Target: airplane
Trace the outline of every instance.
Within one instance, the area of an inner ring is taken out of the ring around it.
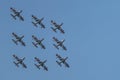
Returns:
[[[22,39],[24,38],[24,35],[20,37],[16,34],[13,32],[12,34],[16,39],[17,40],[12,39],[13,43],[14,42],[17,46],[19,41],[23,46],[26,46],[25,41],[24,43]]]
[[[45,26],[42,22],[44,18],[43,16],[41,19],[39,19],[35,16],[33,14],[32,17],[35,21],[34,23],[32,20],[32,24],[36,27],[38,27],[37,24],[38,24],[42,27],[40,28],[45,28]]]
[[[10,14],[16,21],[16,17],[17,17],[21,20],[24,21],[24,18],[20,15],[22,12],[22,10],[18,11],[17,11],[13,8],[11,6],[10,10],[15,14]]]
[[[61,64],[62,62],[65,66],[66,67],[70,68],[68,67],[70,67],[68,63],[66,61],[68,58],[69,57],[63,58],[58,54],[56,54],[56,56],[60,61],[61,62],[57,61],[56,61],[59,66],[61,67],[62,65]]]
[[[48,71],[48,69],[45,64],[47,60],[42,61],[41,62],[39,58],[35,57],[34,59],[40,64],[34,64],[39,70],[41,66],[42,67],[44,68],[44,70]]]
[[[58,49],[59,49],[59,46],[63,48],[64,50],[68,50],[67,49],[63,44],[63,42],[66,40],[64,39],[60,41],[56,38],[54,36],[53,39],[57,44],[58,45],[53,44],[54,47]]]
[[[20,63],[24,68],[28,68],[27,67],[23,61],[25,60],[25,57],[21,59],[19,58],[14,54],[13,53],[13,57],[17,60],[17,62],[13,61],[14,65],[15,64],[18,68]]]
[[[32,42],[33,45],[37,48],[39,47],[36,45],[40,45],[42,49],[46,49],[46,48],[42,43],[42,42],[44,39],[43,37],[40,41],[37,37],[36,38],[33,34],[32,37],[36,42],[37,43]]]
[[[58,29],[60,32],[64,34],[65,33],[61,26],[63,25],[63,23],[59,24],[58,25],[55,21],[51,20],[52,26],[53,24],[55,28],[51,27],[51,28],[54,32],[58,32],[56,30]]]

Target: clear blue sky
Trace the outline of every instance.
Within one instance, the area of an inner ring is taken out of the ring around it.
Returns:
[[[27,1],[19,0],[1,0],[0,3],[0,28],[1,26],[0,33],[0,46],[1,50],[0,55],[0,80],[120,80],[120,1],[118,0],[25,0]],[[38,17],[43,17],[45,18],[43,22],[47,28],[44,30],[39,29],[41,28],[35,28],[31,23],[32,19],[31,18],[32,13]],[[31,37],[32,33],[33,34],[40,38],[45,38],[45,39],[44,43],[47,49],[46,50],[42,50],[41,48],[36,49],[31,43],[33,41]],[[64,52],[61,48],[59,51],[55,49],[52,45],[53,44],[52,37],[54,36],[60,39],[66,39],[65,43],[64,43],[68,50]],[[34,65],[34,59],[35,55],[43,60],[47,59],[48,61],[47,60],[46,66],[48,66],[49,71],[47,72],[43,70],[38,70]],[[59,31],[56,35],[50,28],[52,25],[50,24],[50,20],[54,20],[59,23],[63,22],[64,23],[63,28],[65,31],[65,35],[59,33]],[[11,40],[13,38],[11,34],[13,31],[19,35],[25,35],[24,41],[25,41],[27,45],[28,46],[24,47],[20,45],[16,46]],[[28,67],[27,69],[21,68],[23,67],[18,68],[12,63],[14,59],[13,59],[12,55],[15,54],[19,56],[20,57],[26,57],[25,62]],[[64,57],[68,56],[69,57],[67,61],[70,65],[70,68],[60,67],[55,63],[56,59],[55,54],[58,53],[62,56]],[[10,16],[10,12],[11,13],[9,9],[11,7],[15,8],[18,10],[23,10],[22,14],[26,20],[23,22],[19,20],[15,20]]]

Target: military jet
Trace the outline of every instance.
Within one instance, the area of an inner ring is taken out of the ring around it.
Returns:
[[[41,66],[42,67],[44,68],[44,70],[48,71],[48,69],[45,64],[47,60],[42,61],[41,62],[39,58],[35,57],[34,59],[40,64],[34,64],[39,70]]]
[[[19,41],[23,46],[26,46],[25,41],[24,43],[22,39],[24,38],[24,35],[20,37],[16,34],[13,32],[12,34],[16,39],[17,40],[12,39],[13,43],[14,42],[17,46]]]
[[[38,24],[41,26],[41,28],[45,28],[45,26],[42,22],[44,18],[43,16],[41,19],[38,19],[36,16],[32,15],[32,18],[36,21],[31,23],[36,27],[38,27],[37,23]]]
[[[55,21],[51,20],[52,26],[53,24],[55,28],[51,27],[51,28],[54,32],[58,32],[56,30],[58,29],[60,32],[64,34],[65,33],[61,26],[63,25],[63,23],[59,24],[58,25]]]
[[[57,44],[58,45],[54,44],[53,45],[54,47],[58,49],[59,49],[59,46],[63,48],[64,50],[68,50],[67,49],[63,44],[63,42],[66,40],[64,39],[60,41],[56,38],[54,36],[53,39]]]
[[[46,49],[44,45],[43,46],[42,42],[44,39],[43,37],[40,41],[37,37],[36,38],[33,34],[32,37],[36,42],[37,43],[32,42],[33,45],[37,48],[39,47],[36,45],[40,45],[42,49]]]
[[[18,68],[20,63],[24,68],[28,68],[27,67],[23,61],[25,60],[25,57],[21,59],[19,58],[14,54],[13,53],[13,57],[17,60],[17,62],[13,61],[14,65],[15,64]]]
[[[15,14],[10,14],[16,21],[16,17],[17,17],[21,20],[24,21],[24,18],[20,15],[22,12],[22,10],[18,11],[17,11],[13,8],[11,6],[10,10]]]
[[[61,64],[62,62],[65,66],[66,67],[70,68],[68,67],[70,67],[68,63],[66,61],[68,58],[69,57],[63,58],[58,54],[56,54],[56,56],[60,61],[61,62],[57,61],[56,61],[59,66],[61,67],[62,65]]]

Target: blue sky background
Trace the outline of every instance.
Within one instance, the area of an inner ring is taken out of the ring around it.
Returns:
[[[27,1],[19,0],[0,0],[0,20],[1,18],[0,25],[1,26],[0,33],[0,46],[1,50],[0,57],[0,80],[120,80],[120,53],[120,1],[118,0],[62,0],[25,0]],[[43,60],[47,59],[46,67],[47,65],[49,70],[48,72],[42,70],[38,70],[34,65],[34,57],[36,56]],[[59,33],[55,33],[50,29],[51,25],[50,20],[54,20],[58,23],[64,22],[63,28],[65,31],[65,35]],[[33,34],[40,38],[45,38],[44,43],[47,49],[43,50],[40,48],[36,48],[30,43],[33,41],[31,37]],[[32,13],[33,14],[38,17],[44,17],[43,22],[47,28],[42,30],[40,27],[36,28],[31,24],[32,19],[31,18]],[[56,59],[55,54],[58,53],[64,57],[68,56],[69,57],[67,61],[71,68],[60,67],[55,63]],[[55,49],[52,45],[54,43],[52,39],[53,35],[59,39],[66,39],[65,43],[64,43],[68,50],[66,51],[61,49],[59,50]],[[20,57],[26,57],[25,63],[29,68],[25,69],[20,66],[18,69],[13,63],[13,59],[12,55],[15,54]],[[25,35],[24,41],[26,42],[26,48],[20,45],[16,46],[11,40],[13,38],[11,34],[13,32],[19,35]],[[18,19],[14,20],[10,15],[11,11],[10,12],[10,7],[16,8],[18,10],[23,10],[22,14],[26,20],[23,22]]]

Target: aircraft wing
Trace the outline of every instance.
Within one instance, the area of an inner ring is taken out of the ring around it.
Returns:
[[[43,49],[46,49],[44,45],[42,43],[40,44]]]
[[[64,45],[60,46],[65,50],[67,50],[67,49]]]
[[[70,67],[67,62],[64,62],[64,65],[69,68]]]
[[[44,28],[45,28],[45,25],[42,23],[40,23],[41,27]]]
[[[19,16],[20,20],[24,21],[24,19],[21,15]]]
[[[26,43],[21,40],[20,42],[23,46],[27,46],[24,44]]]
[[[45,65],[43,66],[44,70],[48,71],[48,69]]]
[[[61,33],[65,34],[63,33],[65,33],[63,29],[62,28],[58,29],[62,32]]]
[[[35,57],[34,59],[40,64],[41,64],[41,62],[39,58]]]
[[[23,62],[22,65],[24,68],[28,68],[27,67]]]

